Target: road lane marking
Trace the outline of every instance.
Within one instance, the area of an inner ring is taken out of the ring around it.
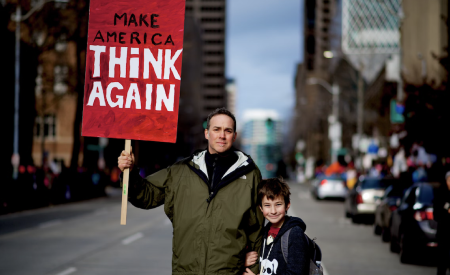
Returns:
[[[52,220],[39,224],[39,226],[37,227],[42,228],[47,228],[52,227],[58,225],[62,223],[62,220]]]
[[[128,237],[123,240],[122,239],[122,244],[127,245],[143,237],[144,236],[143,233],[139,232],[135,234]]]
[[[61,272],[56,274],[57,275],[67,275],[72,273],[78,270],[74,267],[71,267]]]

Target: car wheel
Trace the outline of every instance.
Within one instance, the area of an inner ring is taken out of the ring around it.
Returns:
[[[375,223],[374,224],[374,234],[377,235],[381,235],[382,231],[382,228],[378,225]]]
[[[403,233],[400,238],[400,262],[403,263],[412,263],[414,260],[414,256],[415,254],[409,242],[408,243],[408,239],[405,239],[405,235]]]
[[[346,210],[345,211],[345,217],[347,218],[351,218],[352,217],[351,213]]]
[[[397,239],[393,236],[391,236],[390,243],[390,251],[394,253],[399,253],[400,250],[398,245],[397,243]]]
[[[353,223],[358,224],[359,224],[361,219],[360,218],[358,215],[352,215],[351,218]]]
[[[383,242],[389,242],[390,240],[390,229],[388,228],[383,228],[382,230],[381,237]]]

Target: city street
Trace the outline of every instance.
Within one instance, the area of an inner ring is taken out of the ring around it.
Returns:
[[[120,189],[108,190],[109,197],[0,216],[0,274],[17,275],[56,275],[81,274],[85,275],[154,274],[171,274],[171,241],[172,231],[170,222],[165,216],[162,207],[148,211],[137,209],[129,204],[128,210],[127,225],[120,225]],[[312,238],[316,238],[322,249],[325,274],[332,275],[365,274],[422,274],[436,274],[436,267],[401,264],[397,255],[390,253],[388,243],[382,243],[380,237],[373,235],[372,225],[355,225],[344,217],[343,202],[335,201],[316,201],[311,199],[307,185],[291,184],[292,207],[288,214],[300,216],[307,225],[307,234]]]

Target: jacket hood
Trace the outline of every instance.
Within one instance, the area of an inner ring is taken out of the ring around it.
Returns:
[[[213,190],[208,190],[210,191],[210,195],[207,201],[210,202],[216,195],[218,190],[224,187],[233,181],[242,176],[245,180],[245,174],[249,173],[257,168],[254,162],[249,155],[247,155],[240,151],[234,149],[234,153],[238,156],[238,160],[227,170],[219,182],[218,186],[215,186]],[[208,185],[208,173],[206,165],[205,158],[206,150],[202,150],[204,151],[196,152],[191,156],[181,161],[186,163],[190,169],[194,172]]]
[[[296,226],[299,226],[305,233],[306,229],[306,225],[303,220],[297,217],[294,217],[286,215],[285,220],[280,230],[275,239],[276,242],[286,231]],[[264,231],[264,238],[266,238],[268,232],[272,224],[270,222],[265,226]]]

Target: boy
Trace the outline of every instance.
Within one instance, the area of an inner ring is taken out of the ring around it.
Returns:
[[[274,275],[278,274],[283,275],[304,275],[309,274],[309,266],[310,262],[308,254],[308,244],[304,232],[306,228],[305,224],[300,218],[288,216],[286,214],[290,206],[290,195],[289,186],[284,182],[277,178],[272,178],[261,181],[258,193],[258,202],[261,210],[264,216],[269,222],[263,229],[263,242],[260,255],[260,275],[264,275],[269,274]],[[285,260],[282,252],[281,243],[281,237],[290,229],[288,244],[288,258]],[[246,256],[246,266],[250,266],[256,262],[257,256],[256,252],[249,252]],[[254,275],[254,273],[247,267],[245,275]]]

